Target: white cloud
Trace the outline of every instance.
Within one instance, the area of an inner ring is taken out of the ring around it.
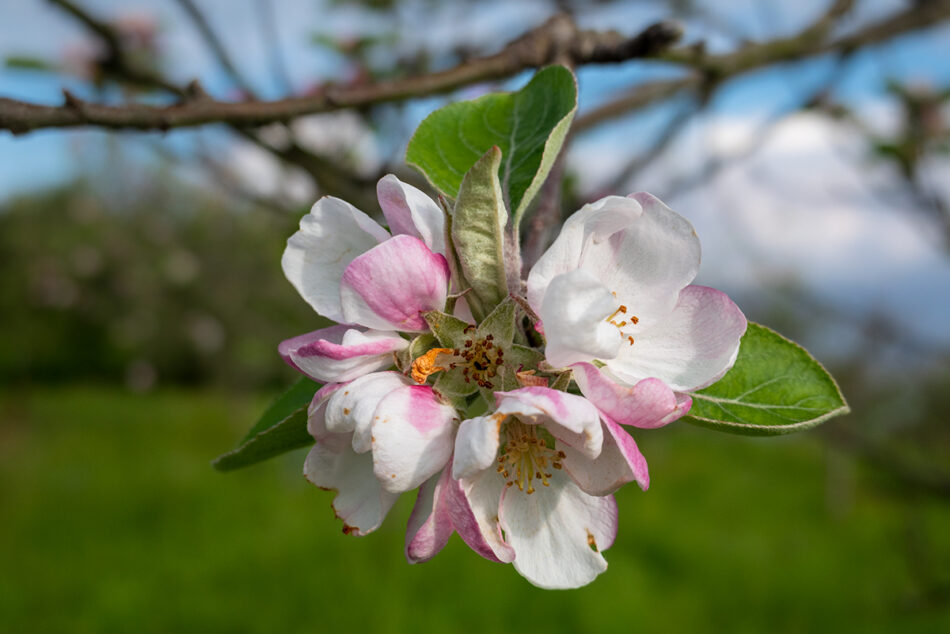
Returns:
[[[950,260],[934,239],[920,211],[909,197],[901,195],[897,174],[887,166],[872,161],[866,142],[854,129],[816,114],[798,113],[778,123],[745,157],[742,151],[763,129],[759,121],[731,118],[706,120],[694,125],[675,146],[641,173],[631,188],[657,192],[666,202],[693,222],[704,243],[703,281],[737,291],[753,292],[775,279],[794,279],[837,307],[852,311],[882,311],[922,336],[934,336],[950,342],[950,330],[945,326],[950,310]],[[582,147],[570,164],[580,170],[583,182],[598,188],[615,170],[623,148],[602,144]],[[670,185],[704,159],[725,153],[740,156],[699,185],[683,191],[670,191]],[[929,166],[932,181],[950,182],[950,160]]]

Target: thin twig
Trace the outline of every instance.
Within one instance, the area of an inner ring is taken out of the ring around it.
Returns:
[[[910,32],[935,26],[950,18],[950,0],[931,0],[911,4],[908,8],[894,13],[837,39],[827,39],[835,23],[847,10],[852,3],[838,0],[817,21],[794,36],[757,44],[750,44],[730,53],[709,56],[701,46],[671,49],[659,54],[659,58],[688,67],[687,75],[676,79],[655,81],[635,86],[624,94],[578,117],[574,122],[573,131],[578,133],[675,95],[687,89],[695,88],[712,79],[717,82],[773,64],[799,60],[835,52],[847,54],[856,49],[877,44]]]
[[[248,95],[253,96],[255,92],[250,84],[234,63],[224,46],[221,40],[217,35],[204,14],[192,0],[176,0],[181,7],[189,16],[218,63],[231,79],[235,85]]]

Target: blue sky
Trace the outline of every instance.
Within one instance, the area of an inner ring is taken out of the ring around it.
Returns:
[[[836,88],[839,97],[855,104],[879,99],[884,78],[896,76],[942,86],[950,82],[950,25],[918,36],[902,38],[854,58],[845,80]],[[326,9],[322,0],[288,0],[279,4],[278,24],[283,55],[295,83],[303,87],[314,78],[333,76],[338,70],[338,60],[308,44],[313,32],[351,33],[385,26],[352,10]],[[100,15],[152,15],[162,24],[171,73],[181,80],[199,76],[209,91],[225,96],[231,88],[175,3],[150,1],[87,0],[84,4]],[[82,29],[71,19],[45,2],[24,0],[8,4],[0,29],[0,56],[25,55],[61,61],[85,39]],[[49,131],[16,138],[0,134],[0,156],[5,164],[0,173],[0,197],[62,180],[75,174],[75,159],[68,147],[75,134]],[[721,91],[713,107],[716,111],[738,116],[773,111],[791,104],[800,92],[823,81],[833,67],[829,59],[824,58],[752,74],[731,83]],[[476,13],[468,6],[425,17],[426,36],[437,46],[448,46],[456,37],[478,42],[494,35],[500,42],[545,18],[546,3],[530,1],[517,3],[485,2]],[[264,43],[257,26],[254,0],[201,0],[229,50],[262,94],[276,94]],[[754,38],[794,32],[814,16],[826,3],[820,0],[793,3],[734,1],[715,3],[716,11],[743,36]],[[636,63],[586,68],[580,72],[581,111],[598,105],[616,91],[637,82],[673,75],[676,69],[649,63]],[[83,83],[56,75],[3,69],[0,73],[0,95],[53,104],[59,103],[63,86],[81,93]],[[591,28],[609,28],[622,23],[632,32],[665,14],[663,2],[618,3],[617,8],[590,13],[583,21]],[[661,112],[602,128],[598,134],[607,137],[622,133],[641,138],[666,115]],[[687,25],[687,41],[705,39],[713,50],[726,49],[732,44],[715,30],[696,23]],[[858,3],[862,9],[852,23],[878,16],[903,5],[889,0]],[[421,119],[439,100],[422,100],[410,112]],[[408,8],[399,19],[406,29],[418,28],[418,17]],[[99,133],[80,133],[91,138]]]

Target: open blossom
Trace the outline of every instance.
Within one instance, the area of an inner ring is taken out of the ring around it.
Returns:
[[[678,395],[680,416],[690,408],[687,393],[714,383],[734,364],[747,321],[737,306],[721,291],[691,284],[700,267],[700,242],[691,224],[650,194],[640,193],[625,197],[607,197],[584,207],[567,220],[558,238],[533,267],[527,279],[527,300],[540,316],[546,341],[545,357],[553,366],[573,368],[573,377],[583,394],[619,422],[626,424],[631,404],[644,401],[636,392],[641,380],[657,379]],[[671,398],[660,390],[650,390],[656,397]],[[657,423],[662,424],[679,416],[674,415]]]
[[[529,273],[527,302],[542,320],[534,326],[545,337],[543,350],[526,347],[529,337],[512,333],[523,325],[510,299],[478,325],[439,312],[448,329],[425,338],[433,312],[447,310],[449,293],[465,287],[465,280],[453,279],[446,258],[445,219],[437,203],[390,175],[378,183],[379,201],[392,234],[353,206],[332,197],[319,200],[289,241],[282,262],[286,277],[317,312],[339,324],[283,341],[279,351],[289,365],[325,385],[313,396],[307,427],[315,442],[303,466],[306,477],[317,486],[337,491],[333,506],[347,533],[363,535],[377,529],[400,494],[419,488],[406,536],[406,556],[411,563],[435,557],[455,531],[475,552],[492,561],[511,563],[530,583],[550,589],[584,586],[607,568],[603,554],[617,534],[617,509],[612,493],[628,482],[649,487],[647,463],[624,426],[655,429],[684,415],[691,406],[689,392],[714,382],[733,365],[746,321],[739,309],[719,290],[690,285],[699,268],[699,241],[689,223],[651,196],[609,197],[585,207],[568,220],[558,238]],[[583,396],[565,391],[572,380]]]
[[[605,448],[605,435],[597,410],[584,398],[544,387],[527,387],[496,395],[497,406],[493,413],[464,421],[459,430],[451,476],[457,480],[450,503],[455,513],[469,521],[457,522],[460,535],[476,552],[496,561],[511,562],[522,575],[541,588],[565,588],[586,585],[607,567],[601,552],[612,545],[617,532],[617,511],[610,481],[618,471],[631,470],[644,484],[647,480],[646,465],[633,444],[633,460],[616,449],[616,442]]]
[[[392,353],[406,348],[408,343],[398,332],[420,332],[429,329],[421,313],[444,307],[450,282],[448,265],[444,256],[444,218],[436,203],[414,188],[389,175],[379,181],[378,190],[380,203],[394,236],[368,216],[345,201],[331,197],[321,198],[301,221],[300,230],[290,238],[282,259],[282,266],[286,277],[308,303],[321,315],[342,325],[315,331],[283,342],[278,350],[289,364],[320,382],[337,382],[351,380],[371,371],[391,365]]]
[[[458,418],[454,408],[444,403],[429,386],[419,385],[398,372],[378,371],[393,365],[393,355],[410,345],[400,332],[417,333],[429,329],[421,313],[444,307],[450,282],[448,266],[444,256],[444,219],[437,205],[418,190],[390,175],[381,180],[378,187],[380,203],[394,236],[349,203],[330,197],[322,198],[302,220],[299,231],[289,240],[282,262],[286,277],[319,314],[342,323],[283,341],[278,350],[289,365],[325,385],[315,396],[308,415],[308,430],[316,441],[305,462],[304,474],[314,485],[338,491],[333,508],[344,523],[344,531],[362,535],[377,528],[400,493],[416,488],[449,462]]]

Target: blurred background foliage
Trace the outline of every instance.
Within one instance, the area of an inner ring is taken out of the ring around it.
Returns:
[[[403,499],[380,532],[360,540],[341,535],[324,493],[302,480],[300,452],[227,476],[213,472],[208,462],[242,436],[268,401],[295,377],[275,353],[280,340],[324,325],[280,275],[279,260],[285,241],[317,194],[360,195],[362,209],[376,214],[373,183],[386,170],[406,174],[400,156],[415,123],[444,98],[380,105],[268,127],[255,140],[220,126],[192,135],[84,135],[57,150],[74,169],[42,188],[13,188],[0,201],[0,632],[359,631],[536,630],[578,632],[779,631],[941,632],[950,630],[950,361],[946,338],[924,336],[885,305],[837,303],[816,288],[824,269],[773,269],[757,250],[741,274],[758,282],[745,285],[711,270],[751,317],[806,345],[837,377],[854,413],[811,432],[789,438],[747,439],[679,425],[636,435],[653,474],[649,493],[628,486],[618,494],[621,535],[607,554],[611,569],[588,588],[566,594],[537,591],[507,567],[480,560],[456,538],[433,562],[408,567],[400,551],[411,499]],[[701,200],[731,164],[759,181],[758,163],[741,161],[788,114],[817,117],[861,138],[862,187],[888,189],[884,200],[916,237],[910,251],[933,247],[938,268],[946,269],[947,195],[932,169],[947,153],[947,76],[922,83],[903,66],[891,66],[877,96],[890,112],[883,127],[847,92],[848,73],[824,74],[767,118],[746,149],[726,158],[702,142],[682,145],[732,86],[723,78],[659,99],[656,110],[622,109],[588,137],[583,129],[543,199],[562,217],[599,194],[640,187],[696,190]],[[797,31],[779,18],[781,3],[762,3],[764,30],[748,27],[750,12],[699,2],[495,3],[494,39],[485,39],[484,18],[464,32],[471,3],[371,1],[323,3],[302,37],[331,70],[319,73],[272,54],[260,84],[309,95],[329,85],[358,85],[445,68],[492,50],[559,10],[595,28],[599,10],[630,18],[621,28],[635,34],[653,19],[675,17],[687,25],[687,44],[709,37],[717,51],[731,51]],[[119,13],[116,3],[89,3],[124,34],[125,58],[91,36],[61,60],[10,54],[7,71],[58,83],[80,79],[84,98],[152,100],[175,70],[166,36],[190,25]],[[600,70],[581,69],[581,121],[592,130],[603,109],[669,76],[632,61],[609,82]],[[809,179],[748,203],[808,211],[816,187]],[[946,310],[948,290],[925,279],[915,308],[921,319]],[[201,79],[229,97],[249,96],[247,76],[225,70]],[[755,219],[714,203],[714,217],[738,237],[754,231]],[[856,2],[871,22],[889,12],[944,3]],[[35,150],[4,138],[0,150],[8,175]],[[257,0],[254,27],[269,31],[267,10],[281,25],[288,6]],[[754,80],[740,101],[769,100],[778,90],[768,80]],[[807,254],[835,229],[821,219],[799,250]],[[618,139],[630,156],[590,150],[589,139]],[[815,74],[800,66],[779,66],[780,83]],[[928,61],[912,45],[874,54]],[[228,17],[218,4],[177,2],[205,9],[211,22]],[[453,96],[464,99],[507,83],[465,87]],[[419,15],[431,17],[434,42],[420,36]],[[780,234],[789,217],[762,220]],[[700,208],[686,199],[673,207],[687,214]],[[445,32],[445,13],[463,26]],[[715,240],[703,241],[716,266]],[[353,28],[332,20],[349,12]],[[830,3],[812,3],[819,18]],[[838,30],[860,31],[860,19]],[[691,172],[694,154],[708,154]]]

